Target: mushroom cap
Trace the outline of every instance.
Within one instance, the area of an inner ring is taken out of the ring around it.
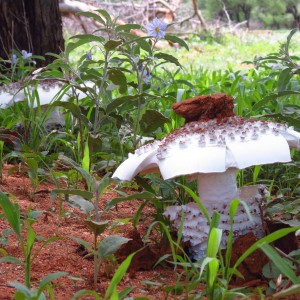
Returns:
[[[200,173],[205,173],[224,172],[229,168],[243,169],[250,166],[266,164],[270,164],[278,162],[288,162],[291,160],[289,144],[293,147],[300,148],[300,133],[296,132],[285,125],[273,122],[263,121],[257,121],[236,116],[220,119],[212,119],[208,121],[197,121],[186,123],[184,126],[168,135],[162,140],[143,146],[136,150],[134,154],[130,154],[129,158],[118,167],[113,176],[122,180],[130,180],[139,173],[159,171],[164,179],[168,179],[183,175],[192,175]]]
[[[7,86],[0,87],[0,108],[6,108],[11,106],[17,102],[24,101],[25,97],[28,92],[32,93],[33,89],[36,88],[39,96],[39,105],[46,105],[51,103],[55,99],[63,101],[67,101],[70,97],[68,93],[66,93],[70,87],[63,88],[63,85],[56,81],[49,80],[45,81],[40,81],[37,87],[33,85],[24,86],[24,83],[18,82],[13,83]],[[86,94],[79,90],[75,90],[77,94],[79,99],[86,97]],[[34,98],[33,108],[38,106],[37,98]],[[89,81],[86,85],[90,86]],[[28,90],[25,88],[29,88]]]

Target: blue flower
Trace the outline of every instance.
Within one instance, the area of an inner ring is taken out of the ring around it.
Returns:
[[[152,77],[151,74],[149,74],[147,70],[144,70],[142,73],[142,77],[141,77],[143,81],[147,84],[151,78]]]
[[[153,23],[148,24],[146,27],[148,31],[148,35],[158,38],[164,38],[166,29],[168,25],[164,22],[160,21],[159,19],[155,17],[152,22]]]
[[[93,53],[89,52],[86,57],[86,61],[88,61],[92,59],[92,54]]]
[[[12,55],[11,62],[12,64],[16,64],[17,62],[17,55],[13,53]]]
[[[22,50],[22,57],[23,59],[27,59],[31,57],[32,57],[32,53],[25,51],[27,50]]]

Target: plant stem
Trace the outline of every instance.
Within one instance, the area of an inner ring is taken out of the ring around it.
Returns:
[[[98,272],[99,267],[97,253],[97,236],[98,235],[94,234],[94,285],[96,285],[97,284]]]
[[[106,81],[108,65],[109,57],[109,53],[107,50],[105,53],[104,61],[105,61],[103,69],[103,75],[100,87],[99,86],[99,91],[98,95],[99,95],[98,99],[96,99],[95,104],[96,108],[95,113],[95,119],[94,123],[93,134],[96,134],[100,123],[99,117],[100,105],[100,95],[102,95],[104,90],[104,85]],[[103,102],[103,99],[102,100]]]

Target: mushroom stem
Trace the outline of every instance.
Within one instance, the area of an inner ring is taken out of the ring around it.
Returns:
[[[233,168],[230,168],[224,172],[216,173],[199,173],[197,177],[198,181],[198,191],[200,199],[204,204],[210,213],[212,213],[212,210],[217,210],[225,204],[228,205],[230,201],[238,197],[238,190],[236,180],[236,173],[237,169]]]

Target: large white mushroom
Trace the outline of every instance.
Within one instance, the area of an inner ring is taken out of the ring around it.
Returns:
[[[183,175],[187,176],[198,181],[198,192],[200,199],[210,214],[216,211],[221,212],[221,221],[220,226],[225,234],[222,243],[222,247],[226,247],[226,234],[230,228],[228,210],[231,200],[240,199],[246,202],[252,214],[251,221],[244,208],[240,207],[236,215],[234,229],[235,236],[240,236],[252,230],[259,237],[262,233],[262,227],[258,204],[264,196],[264,188],[260,186],[254,186],[237,188],[236,175],[237,170],[257,165],[270,164],[278,162],[282,163],[291,161],[290,146],[300,150],[300,133],[283,124],[267,121],[262,121],[240,117],[233,114],[233,98],[229,97],[224,94],[217,94],[212,96],[201,96],[186,100],[173,105],[174,111],[186,119],[186,124],[168,135],[160,141],[155,141],[138,149],[132,154],[118,167],[113,176],[122,180],[130,180],[139,173],[143,173],[159,171],[164,179],[168,179]],[[184,211],[183,240],[190,242],[191,257],[198,259],[205,254],[206,245],[209,228],[207,222],[197,204],[192,202],[181,206],[169,206],[164,214],[172,220],[177,229],[180,225],[182,212]]]

